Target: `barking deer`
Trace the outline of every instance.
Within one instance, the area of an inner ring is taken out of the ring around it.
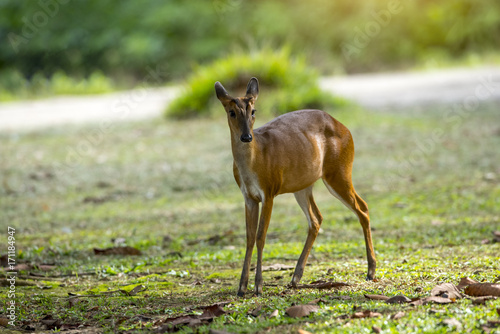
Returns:
[[[257,78],[250,78],[245,97],[232,98],[219,81],[215,83],[216,94],[226,111],[231,135],[231,144],[234,161],[233,168],[234,177],[244,197],[246,221],[246,252],[237,296],[244,296],[247,290],[249,271],[253,249],[257,244],[257,263],[255,281],[255,295],[262,295],[262,261],[266,235],[270,221],[274,198],[278,195],[286,193],[293,193],[309,224],[308,233],[304,248],[297,263],[291,283],[295,288],[300,281],[310,252],[319,230],[323,219],[312,195],[313,184],[321,178],[331,194],[356,214],[359,219],[364,235],[368,264],[367,280],[375,277],[376,261],[372,241],[368,209],[367,205],[354,189],[351,178],[354,155],[354,143],[350,132],[345,126],[322,110],[298,110],[280,116],[257,129],[253,129],[255,118],[255,104],[260,90]],[[259,204],[262,205],[259,219]]]

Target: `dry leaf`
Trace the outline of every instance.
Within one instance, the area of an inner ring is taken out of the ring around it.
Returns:
[[[94,248],[94,254],[97,255],[142,255],[141,251],[135,248],[128,246],[124,246],[122,247],[113,247],[105,249],[102,249]]]
[[[129,296],[134,296],[138,293],[147,290],[147,288],[143,285],[139,285],[135,287],[132,290],[127,292],[126,294]]]
[[[391,298],[383,295],[369,294],[365,294],[364,297],[371,300],[381,300],[385,301]]]
[[[470,285],[478,282],[468,277],[463,277],[460,281],[458,285],[457,284],[457,289],[460,290],[461,290],[466,287]]]
[[[482,329],[485,333],[489,333],[490,332],[492,328],[500,327],[500,320],[496,321],[488,321],[486,325],[481,326]]]
[[[382,316],[382,314],[377,312],[373,312],[369,310],[366,310],[361,312],[356,312],[350,317],[353,318],[367,318],[378,317]]]
[[[8,318],[0,317],[0,326],[7,327],[8,327],[9,320]]]
[[[494,236],[493,241],[494,242],[500,242],[500,231],[496,231],[492,232],[493,235]]]
[[[262,266],[262,270],[263,272],[268,271],[272,271],[289,270],[293,269],[296,267],[289,265],[281,264],[277,263],[269,266]],[[251,269],[254,270],[255,270],[255,268]]]
[[[183,326],[195,327],[209,323],[216,317],[226,314],[221,305],[224,305],[228,303],[219,303],[208,306],[200,307],[205,311],[200,315],[184,315],[163,320],[164,325],[158,328],[156,332],[160,333],[173,332],[177,331]]]
[[[460,299],[464,296],[460,293],[456,286],[451,283],[444,283],[439,285],[438,285],[432,289],[431,294],[431,296],[439,296],[444,298],[455,299]]]
[[[487,300],[490,300],[498,298],[494,296],[484,296],[482,297],[472,298],[471,300],[473,305],[485,305]]]
[[[425,305],[429,303],[432,303],[445,304],[454,302],[451,299],[437,296],[431,296],[429,297],[428,297],[416,300],[411,302],[409,305],[414,306]]]
[[[254,317],[258,317],[260,314],[262,310],[262,305],[258,304],[256,308],[248,313],[248,315],[250,315]]]
[[[278,316],[279,315],[279,311],[277,309],[273,311],[269,316],[269,318],[273,318]]]
[[[47,326],[48,329],[55,329],[56,327],[60,328],[61,326],[60,322],[59,324],[59,319],[54,319],[52,315],[47,315],[41,319],[40,320],[41,323]]]
[[[410,303],[411,301],[412,300],[403,295],[398,295],[385,300],[385,303],[390,304],[395,304]]]
[[[331,281],[328,282],[324,281],[318,281],[310,284],[301,284],[297,285],[296,289],[305,289],[309,288],[314,289],[325,289],[338,288],[346,286],[349,286],[349,284],[341,282],[337,282]]]
[[[467,295],[474,296],[500,296],[500,284],[490,283],[476,283],[470,285],[466,287],[464,291]]]
[[[294,318],[298,318],[302,317],[307,316],[311,313],[319,310],[319,307],[316,305],[312,305],[306,304],[308,305],[298,305],[290,307],[286,310],[286,314]]]
[[[403,317],[404,315],[405,317],[405,313],[402,311],[400,311],[398,312],[390,317],[392,318],[390,319],[397,320]]]
[[[9,265],[8,260],[8,254],[3,254],[5,255],[0,256],[0,266],[5,267],[7,267]]]
[[[382,329],[379,327],[375,325],[374,326],[373,324],[372,329],[373,332],[379,334],[377,333],[381,333]]]
[[[200,318],[205,319],[218,317],[226,313],[220,303],[212,305],[204,307],[203,306],[203,310],[204,310],[202,315],[200,315]]]
[[[301,334],[313,334],[310,332],[305,330],[299,329],[298,328],[298,333]]]

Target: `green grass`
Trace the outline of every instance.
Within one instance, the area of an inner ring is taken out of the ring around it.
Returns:
[[[0,230],[6,243],[8,225],[14,227],[19,262],[54,265],[48,273],[36,268],[30,271],[48,275],[44,278],[24,277],[35,286],[16,286],[18,325],[42,328],[40,318],[50,314],[62,324],[86,325],[107,332],[148,332],[160,319],[191,312],[191,307],[225,301],[231,302],[224,309],[234,311],[196,329],[204,334],[210,329],[224,329],[230,332],[296,332],[300,328],[316,333],[370,333],[374,324],[385,333],[444,333],[457,331],[441,322],[452,317],[461,322],[464,332],[480,333],[487,320],[500,319],[495,310],[500,307],[500,300],[489,301],[486,306],[477,306],[465,299],[446,305],[431,304],[424,306],[389,305],[363,298],[365,293],[403,294],[409,297],[425,296],[440,282],[457,283],[464,275],[487,283],[499,278],[500,243],[483,244],[482,239],[491,239],[491,232],[500,229],[500,149],[500,126],[497,104],[483,105],[454,119],[446,118],[446,107],[371,112],[349,107],[332,114],[351,129],[357,147],[353,176],[357,191],[369,204],[378,263],[377,282],[365,282],[366,261],[361,228],[355,217],[319,183],[315,189],[315,198],[325,218],[302,282],[325,279],[347,282],[352,285],[341,290],[314,291],[288,289],[291,271],[264,272],[264,297],[236,298],[236,291],[244,253],[245,232],[242,196],[232,177],[232,160],[227,126],[224,118],[185,121],[118,123],[99,136],[99,126],[72,126],[21,134],[0,134],[0,172]],[[264,255],[264,264],[282,263],[295,265],[306,237],[307,222],[291,194],[276,199]],[[140,248],[142,256],[94,256],[93,248],[111,247],[115,238],[124,238],[127,245]],[[285,309],[295,303],[305,303],[321,297],[320,311],[302,319],[293,319],[285,315]],[[149,289],[134,296],[117,294],[81,298],[71,305],[67,293],[87,294],[119,289],[130,290],[140,283]],[[342,319],[342,315],[351,314],[356,307],[381,312],[383,317],[367,319]],[[248,315],[259,303],[266,314],[278,309],[278,317],[257,319]],[[400,320],[391,320],[390,316],[401,309],[406,313]],[[444,133],[438,140],[427,142],[438,128]],[[2,290],[0,298],[6,300],[6,290]],[[351,299],[331,299],[340,295]]]
[[[221,114],[220,102],[215,98],[214,83],[219,80],[233,97],[243,96],[248,82],[251,77],[257,77],[263,93],[259,97],[259,109],[267,115],[279,115],[290,111],[307,108],[318,109],[332,109],[347,103],[343,99],[334,97],[320,90],[318,83],[318,72],[306,64],[304,57],[293,56],[289,48],[283,48],[277,51],[267,48],[261,50],[245,53],[241,52],[235,53],[204,66],[198,66],[190,76],[181,95],[169,104],[165,112],[167,117],[181,119]]]

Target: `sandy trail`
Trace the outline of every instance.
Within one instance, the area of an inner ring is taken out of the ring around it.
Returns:
[[[376,109],[391,107],[408,107],[436,103],[471,103],[474,99],[478,101],[489,100],[500,100],[500,67],[491,66],[487,67],[450,69],[428,72],[382,73],[334,77],[325,77],[320,80],[321,88],[354,101],[367,108]],[[169,88],[140,89],[100,95],[52,97],[46,99],[0,103],[0,131],[7,132],[27,131],[47,127],[74,124],[125,121],[158,117],[162,114],[166,105],[180,92],[178,87],[167,87]]]

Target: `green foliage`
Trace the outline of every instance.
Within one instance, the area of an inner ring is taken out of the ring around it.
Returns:
[[[275,52],[268,47],[260,51],[245,53],[239,52],[218,60],[206,66],[199,66],[189,78],[183,93],[168,106],[166,115],[176,118],[185,118],[222,112],[220,104],[215,95],[214,83],[219,80],[231,95],[238,96],[244,95],[248,80],[252,77],[258,77],[260,85],[260,92],[257,104],[259,111],[268,114],[276,115],[299,109],[311,108],[316,109],[331,109],[344,103],[341,99],[333,97],[329,94],[321,91],[318,86],[318,73],[306,65],[304,57],[292,57],[290,49],[284,48]]]
[[[500,47],[500,2],[496,0],[389,1],[371,0],[336,1],[324,0],[258,0],[252,1],[230,0],[195,0],[187,2],[180,0],[151,0],[145,5],[142,1],[124,0],[76,0],[61,2],[55,0],[33,1],[2,0],[0,15],[0,38],[4,43],[0,51],[0,75],[10,67],[17,69],[27,79],[40,72],[47,78],[60,70],[70,76],[86,77],[97,70],[122,82],[124,78],[139,80],[146,76],[148,67],[168,66],[168,75],[164,80],[183,77],[196,64],[209,62],[233,50],[269,43],[274,46],[290,45],[292,53],[305,53],[311,63],[325,72],[355,72],[389,69],[422,63],[467,58],[472,61],[485,52],[498,52]],[[396,9],[389,17],[379,18],[389,9],[390,3],[396,3]],[[354,52],[347,57],[345,47],[353,47]],[[43,4],[53,4],[50,8]]]
[[[36,98],[54,95],[98,94],[113,91],[116,87],[112,79],[105,76],[99,71],[92,72],[88,78],[69,77],[61,71],[56,72],[49,78],[38,72],[29,80],[24,77],[18,70],[11,69],[4,72],[0,77],[0,101],[7,101],[22,98]]]

